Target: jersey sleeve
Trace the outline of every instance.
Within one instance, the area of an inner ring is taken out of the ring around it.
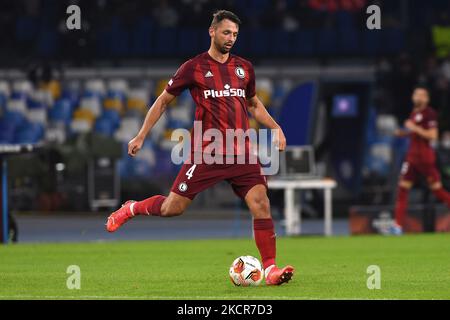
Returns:
[[[246,98],[249,99],[253,98],[256,94],[255,76],[254,69],[252,64],[249,64],[248,72],[249,74],[249,78],[246,89]]]
[[[192,65],[191,61],[187,61],[182,65],[180,67],[169,81],[165,89],[167,92],[175,96],[179,96],[183,91],[191,86],[193,82],[193,74]]]
[[[437,120],[437,116],[436,112],[433,111],[428,113],[426,118],[425,121],[425,125],[426,129],[437,128],[438,125]]]

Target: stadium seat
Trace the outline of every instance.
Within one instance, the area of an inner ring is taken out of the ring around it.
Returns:
[[[17,128],[16,129],[14,136],[14,143],[19,143],[17,144],[26,143],[37,143],[44,137],[44,133],[45,131],[43,125],[35,123],[26,123]]]
[[[105,82],[101,79],[92,79],[85,82],[85,95],[88,96],[92,95],[96,95],[100,98],[104,97],[106,93],[106,87]]]
[[[148,91],[145,89],[131,89],[128,96],[127,103],[127,110],[136,110],[140,113],[144,114],[148,110],[148,106],[149,96]]]
[[[39,123],[43,125],[47,124],[47,106],[42,102],[31,100],[30,100],[28,104],[28,109],[26,115],[28,121],[35,123]]]
[[[382,49],[382,34],[383,34],[382,30],[368,30],[363,33],[363,49],[365,54],[369,56],[373,57],[380,53]]]
[[[80,101],[80,105],[79,108],[81,109],[85,109],[91,111],[94,116],[94,117],[98,117],[101,114],[102,110],[101,103],[99,98],[95,96],[90,96],[92,97],[82,97]]]
[[[45,27],[40,30],[37,38],[36,51],[37,55],[43,57],[51,57],[55,55],[57,51],[57,47],[58,41],[57,32],[54,28]]]
[[[104,110],[101,116],[101,119],[105,119],[109,121],[112,125],[114,130],[118,129],[120,125],[121,117],[120,119],[120,114],[115,110]]]
[[[257,32],[253,32],[249,38],[249,54],[253,56],[261,56],[266,55],[269,51],[269,42],[267,39],[267,35],[270,31],[266,29],[264,30],[260,30]]]
[[[405,45],[405,37],[404,32],[400,29],[395,28],[391,29],[385,30],[385,33],[383,35],[383,48],[386,54],[393,54],[401,52],[404,49]]]
[[[99,118],[96,120],[94,128],[95,132],[108,136],[112,136],[114,132],[114,125],[113,121],[110,120],[112,119],[101,117],[103,118]]]
[[[88,122],[91,124],[93,124],[95,120],[96,117],[93,112],[89,109],[86,109],[80,108],[76,110],[75,111],[73,117],[74,120],[83,120]]]
[[[313,56],[316,52],[316,32],[313,30],[304,29],[294,33],[292,41],[293,41],[293,53],[303,56]]]
[[[63,99],[59,99],[49,111],[49,119],[53,122],[61,122],[67,124],[69,124],[72,117],[72,104],[70,100],[66,98],[61,98]]]
[[[160,28],[155,30],[154,34],[155,40],[154,44],[155,46],[155,52],[160,56],[173,54],[177,49],[177,34],[176,29],[168,28]]]
[[[153,23],[149,17],[143,17],[138,20],[133,29],[131,35],[131,42],[130,53],[135,56],[145,56],[151,54],[153,49],[152,46],[152,41]]]
[[[12,111],[20,113],[24,115],[26,115],[27,111],[27,104],[26,100],[22,99],[10,99],[7,101],[6,108],[8,111]]]
[[[323,29],[318,31],[318,41],[317,48],[318,54],[323,55],[329,56],[336,55],[337,53],[338,44],[337,37],[337,31],[333,29]]]
[[[34,89],[32,84],[30,81],[26,80],[18,80],[13,82],[13,94],[22,94],[21,97],[30,97]]]
[[[0,117],[0,143],[11,143],[13,142],[15,127],[16,129],[16,124],[5,117]]]
[[[85,119],[75,119],[71,121],[70,128],[71,132],[76,134],[81,133],[87,133],[91,131],[92,129],[92,122]]]
[[[181,29],[178,34],[177,48],[177,52],[183,55],[189,56],[196,54],[198,49],[200,46],[200,30],[196,29],[188,28],[190,29]]]
[[[345,29],[339,29],[338,34],[340,35],[338,36],[339,46],[338,45],[339,54],[344,54],[356,55],[354,56],[361,54],[360,32],[353,28],[347,28]]]
[[[272,80],[269,78],[258,78],[256,81],[257,94],[260,99],[265,106],[268,107],[270,106],[272,101],[273,85]]]
[[[114,57],[122,57],[128,55],[130,51],[131,37],[130,33],[124,27],[121,20],[117,17],[112,17],[111,28],[110,30],[111,32],[109,39],[109,46],[110,54]]]
[[[11,89],[8,81],[2,80],[0,80],[0,95],[2,95],[7,98],[9,97],[11,93]]]
[[[293,32],[286,32],[285,30],[277,29],[275,30],[271,30],[270,33],[270,38],[272,39],[270,49],[270,53],[277,56],[283,56],[292,53],[292,46],[293,38],[295,33]]]

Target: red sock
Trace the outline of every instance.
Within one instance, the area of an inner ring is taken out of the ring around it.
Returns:
[[[134,215],[147,215],[160,216],[161,214],[161,207],[163,203],[166,198],[165,196],[157,195],[147,199],[137,202],[134,203],[131,208]]]
[[[407,205],[408,197],[409,190],[405,188],[399,186],[398,190],[396,203],[395,212],[395,219],[397,224],[403,227],[406,214]]]
[[[433,190],[434,195],[442,202],[446,204],[449,208],[450,206],[450,193],[445,190],[446,189],[440,188],[436,190]]]
[[[276,235],[274,231],[274,225],[272,219],[254,219],[253,222],[254,235],[256,244],[260,253],[264,270],[270,266],[275,264],[276,250]]]

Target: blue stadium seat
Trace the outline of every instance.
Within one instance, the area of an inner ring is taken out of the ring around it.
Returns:
[[[318,31],[318,43],[317,48],[318,54],[328,56],[335,55],[337,52],[337,43],[338,45],[337,36],[337,31],[333,29],[324,29]]]
[[[305,56],[313,56],[316,52],[316,34],[315,30],[304,29],[294,33],[292,41],[293,41],[293,52],[298,55]]]
[[[110,109],[106,109],[108,110],[104,110],[101,116],[102,119],[106,119],[108,121],[112,123],[113,127],[114,130],[118,129],[120,125],[120,119],[121,121],[120,115],[116,110]]]
[[[352,29],[355,27],[354,20],[352,14],[348,11],[341,10],[337,12],[336,11],[335,15],[338,29]]]
[[[38,31],[39,30],[37,22],[37,19],[29,16],[23,15],[19,15],[17,19],[16,26],[16,35],[17,41],[22,42],[26,42],[31,41],[35,38],[37,30]]]
[[[19,143],[17,144],[26,143],[36,143],[40,141],[43,137],[45,132],[44,128],[41,124],[35,123],[26,123],[28,124],[24,124],[16,129],[16,131],[14,135],[14,143]]]
[[[184,55],[191,55],[196,54],[200,45],[200,32],[204,32],[204,30],[192,29],[181,29],[178,34],[177,48],[177,52]]]
[[[404,49],[405,45],[405,36],[404,32],[400,29],[387,29],[389,30],[384,30],[383,39],[383,43],[385,44],[383,47],[385,53],[389,54],[393,54],[401,52]]]
[[[177,46],[176,47],[177,41],[177,36],[176,29],[172,28],[160,28],[155,30],[154,34],[155,38],[154,46],[155,44],[155,52],[160,55],[165,55],[172,54],[176,52]]]
[[[110,119],[101,117],[96,120],[94,130],[96,131],[95,132],[108,136],[112,136],[115,130],[114,126],[115,126],[113,122]]]
[[[287,32],[283,30],[278,29],[276,30],[272,30],[270,33],[271,44],[270,49],[270,53],[271,53],[277,56],[281,56],[289,54],[293,53],[292,52],[291,43],[291,39],[295,33],[289,32]]]
[[[238,36],[237,40],[233,48],[233,52],[234,52],[238,55],[245,57],[248,55],[249,46],[248,45],[248,40],[251,36],[248,31],[244,30],[240,30]]]
[[[22,113],[14,111],[8,111],[4,113],[2,118],[6,121],[10,123],[15,127],[17,127],[21,125],[25,122],[26,122],[25,116]]]
[[[129,32],[124,29],[122,23],[118,17],[113,17],[111,24],[111,34],[109,40],[109,48],[113,57],[121,57],[125,56],[129,54],[130,46],[130,36]]]
[[[130,50],[132,55],[141,56],[148,55],[152,53],[152,37],[153,25],[152,21],[150,17],[141,17],[135,25],[132,32],[131,37],[131,46]]]
[[[0,117],[0,143],[12,143],[13,141],[14,133],[16,125],[12,122],[2,117]]]
[[[361,46],[360,41],[360,32],[353,28],[349,28],[347,29],[341,29],[338,31],[339,35],[339,44],[338,49],[340,54],[344,54],[359,55],[361,50],[360,51]]]
[[[363,53],[369,56],[373,57],[377,55],[381,52],[382,48],[382,43],[381,43],[383,31],[381,30],[368,30],[364,32],[362,37],[363,41],[363,48],[364,52]]]
[[[57,50],[58,40],[57,33],[54,29],[48,28],[43,28],[40,32],[37,41],[37,46],[36,50],[38,55],[42,57],[51,57],[55,55]]]
[[[72,110],[73,112],[71,101],[65,98],[61,98],[63,99],[59,99],[49,111],[48,115],[49,115],[50,120],[63,122],[67,124],[69,124],[72,118]]]
[[[249,47],[249,54],[253,56],[260,56],[265,55],[268,53],[269,49],[269,42],[267,38],[267,35],[270,31],[266,29],[262,29],[257,32],[252,32],[252,34],[248,41]]]

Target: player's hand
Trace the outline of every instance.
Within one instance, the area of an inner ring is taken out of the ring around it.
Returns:
[[[128,154],[133,157],[136,156],[136,155],[142,147],[143,143],[144,143],[144,139],[138,136],[137,136],[131,140],[128,144]]]
[[[406,128],[412,131],[415,131],[416,127],[416,126],[413,121],[409,120],[406,120],[404,124]]]
[[[394,136],[399,137],[405,137],[409,135],[409,132],[405,130],[398,129],[394,131]]]
[[[277,128],[279,129],[276,129],[276,133],[273,138],[273,142],[278,150],[280,151],[284,151],[286,148],[286,144],[287,144],[285,135],[284,134],[281,128]]]

